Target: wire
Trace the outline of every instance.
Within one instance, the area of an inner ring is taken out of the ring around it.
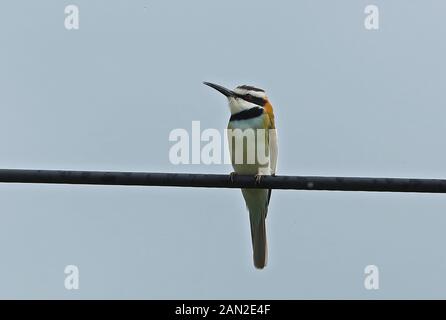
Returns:
[[[277,189],[312,190],[345,191],[399,192],[434,193],[446,193],[446,180],[436,179],[375,178],[365,177],[334,177],[312,176],[264,176],[258,184],[253,176],[235,175],[231,181],[229,175],[213,174],[162,173],[126,172],[84,171],[47,170],[0,169],[0,183],[26,183],[49,184],[65,184],[131,186],[158,186],[181,187],[226,188],[254,188]]]

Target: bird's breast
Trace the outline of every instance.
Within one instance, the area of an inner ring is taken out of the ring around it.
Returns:
[[[265,164],[264,158],[269,155],[268,144],[268,130],[260,131],[256,129],[266,129],[265,126],[264,113],[263,115],[248,119],[230,121],[228,125],[228,138],[232,164],[235,171],[241,174],[257,174],[260,166],[269,166],[269,162]],[[259,156],[263,153],[264,156]]]

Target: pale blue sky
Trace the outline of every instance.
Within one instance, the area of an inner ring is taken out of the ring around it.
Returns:
[[[310,1],[195,1],[98,1],[15,0],[2,2],[0,13],[0,168],[12,168],[229,173],[230,165],[174,166],[168,162],[169,132],[175,128],[190,128],[192,120],[200,120],[203,128],[225,128],[230,114],[223,98],[200,82],[210,81],[231,87],[247,83],[266,89],[275,108],[280,140],[279,174],[295,175],[376,176],[445,178],[446,150],[443,139],[446,130],[445,91],[445,2],[440,0]],[[273,191],[268,219],[270,257],[268,267],[259,273],[252,265],[248,218],[240,190],[208,189],[34,185],[0,185],[0,298],[446,298],[446,232],[446,195],[284,191]],[[380,6],[380,31],[364,30],[364,7],[370,3]],[[64,287],[64,267],[72,263],[80,268],[80,290],[68,292]],[[64,30],[64,6],[76,3],[80,9],[80,30]],[[380,291],[364,290],[364,269],[370,263],[380,267]]]

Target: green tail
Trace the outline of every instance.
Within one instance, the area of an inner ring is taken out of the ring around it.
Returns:
[[[263,269],[266,265],[268,256],[267,247],[266,224],[266,219],[268,207],[269,194],[269,190],[263,189],[241,189],[249,212],[252,242],[254,266],[259,269]]]

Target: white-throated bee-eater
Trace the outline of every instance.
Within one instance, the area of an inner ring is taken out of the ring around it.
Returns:
[[[231,179],[233,174],[252,175],[256,177],[256,181],[260,181],[261,177],[265,175],[275,175],[278,155],[278,144],[273,109],[264,90],[251,86],[243,85],[231,90],[209,82],[203,82],[208,86],[215,89],[227,97],[231,114],[228,126],[228,135],[232,165],[235,172],[231,173]],[[253,253],[254,267],[261,269],[266,266],[268,253],[267,251],[266,220],[271,193],[271,189],[242,189],[242,193],[246,203],[249,213]],[[237,149],[237,145],[233,142],[234,136],[233,132],[237,130],[244,132],[251,130],[255,135],[243,134],[241,142],[241,149]],[[249,162],[252,152],[254,156]],[[237,155],[237,150],[243,154]]]

